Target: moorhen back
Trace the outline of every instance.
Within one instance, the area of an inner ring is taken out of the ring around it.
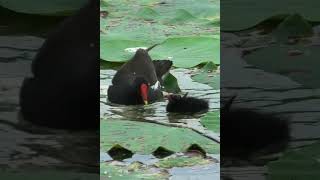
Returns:
[[[166,60],[158,60],[152,61],[152,60],[148,53],[148,50],[138,49],[134,57],[121,67],[115,75],[112,80],[112,85],[108,89],[108,100],[113,103],[126,105],[130,105],[145,104],[152,103],[163,98],[163,95],[161,90],[162,80],[162,76],[169,71],[172,65],[172,61]]]

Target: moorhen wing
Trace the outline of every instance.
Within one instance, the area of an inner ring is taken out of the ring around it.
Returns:
[[[33,77],[25,78],[20,93],[20,105],[23,118],[36,124],[46,126],[51,128],[74,129],[85,129],[92,128],[96,131],[99,127],[99,89],[99,27],[96,25],[99,24],[99,0],[89,0],[89,2],[74,15],[66,19],[55,31],[50,34],[38,53],[35,59],[32,63],[32,69]]]
[[[163,94],[161,90],[162,80],[162,76],[169,71],[172,65],[172,61],[166,60],[152,60],[148,53],[149,48],[146,50],[142,49],[138,49],[132,59],[126,63],[119,69],[115,75],[112,80],[112,85],[108,89],[108,100],[113,103],[127,105],[132,105],[145,104],[152,103],[163,98]]]

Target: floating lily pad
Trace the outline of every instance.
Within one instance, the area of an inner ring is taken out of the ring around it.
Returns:
[[[134,162],[127,166],[119,163],[119,164],[107,162],[105,163],[100,164],[100,174],[102,179],[115,180],[120,180],[118,179],[125,180],[142,180],[140,179],[149,180],[164,180],[168,179],[169,175],[169,174],[163,171],[158,170],[152,167],[149,167],[138,162]]]
[[[305,47],[301,45],[281,46],[276,44],[259,50],[255,51],[244,57],[244,58],[248,63],[253,65],[268,72],[277,73],[286,76],[299,83],[306,87],[313,88],[320,88],[320,72],[317,68],[320,66],[319,55],[319,47]]]
[[[192,76],[192,79],[196,81],[201,83],[206,84],[217,90],[220,89],[220,74],[216,73],[214,73],[215,68],[216,70],[216,65],[212,62],[208,62],[204,67],[200,69],[200,70],[196,75]]]
[[[295,15],[288,16],[277,28],[273,33],[275,37],[279,40],[283,42],[287,42],[289,38],[295,38],[299,37],[299,38],[303,37],[312,36],[313,34],[313,30],[311,24],[309,24],[306,20],[302,19],[304,18],[298,14],[293,14]]]
[[[100,26],[102,34],[106,35],[110,39],[123,39],[137,41],[146,41],[154,44],[163,42],[165,40],[169,37],[188,36],[195,36],[204,35],[211,36],[220,33],[219,29],[219,25],[208,25],[212,19],[219,18],[219,1],[213,2],[205,0],[198,0],[195,6],[192,0],[170,1],[171,2],[162,3],[158,0],[150,1],[140,1],[134,0],[129,2],[136,5],[134,9],[126,5],[127,1],[121,0],[119,1],[107,1],[109,4],[109,14],[108,18],[102,20],[100,24],[109,25],[107,26]]]
[[[252,27],[265,20],[271,17],[278,15],[289,15],[295,13],[301,14],[305,18],[310,21],[320,22],[320,16],[319,11],[320,1],[307,2],[299,0],[284,0],[280,1],[272,0],[267,1],[245,0],[240,1],[238,0],[228,0],[226,1],[221,1],[221,5],[224,9],[223,16],[223,20],[221,23],[221,29],[228,31],[234,31],[246,29]]]
[[[169,22],[172,23],[184,23],[188,21],[190,21],[196,19],[196,17],[195,17],[187,11],[183,9],[180,9],[176,11],[175,17],[170,20]]]
[[[218,64],[220,63],[220,40],[215,38],[207,37],[183,37],[179,38],[170,38],[161,44],[152,49],[149,53],[152,59],[169,59],[173,61],[173,65],[177,67],[182,67],[186,68],[195,66],[204,62],[212,61]],[[129,51],[130,48],[135,48],[142,47],[146,48],[151,46],[151,44],[146,42],[141,41],[123,40],[108,40],[106,36],[100,36],[100,59],[113,62],[123,62],[127,61],[134,55],[134,51]]]
[[[204,62],[212,61],[216,64],[220,64],[220,40],[215,38],[209,37],[179,37],[177,38],[170,38],[165,41],[151,50],[150,54],[153,59],[169,59],[173,61],[173,65],[176,67],[190,68],[200,64]]]
[[[62,16],[69,15],[78,10],[89,0],[35,0],[22,0],[24,1],[16,0],[0,0],[0,6],[7,8],[16,12],[30,14],[44,15],[57,16]]]
[[[100,126],[100,142],[102,150],[107,151],[115,145],[119,145],[135,153],[146,154],[150,154],[160,147],[163,147],[171,151],[178,152],[183,152],[187,150],[192,144],[197,144],[207,152],[213,154],[219,152],[219,145],[213,141],[196,133],[190,129],[171,127],[164,126],[152,123],[147,123],[130,121],[118,120],[102,120]]]
[[[41,169],[25,170],[24,171],[2,170],[0,173],[0,179],[5,180],[22,180],[20,179],[29,180],[44,180],[42,179],[51,180],[58,180],[56,179],[63,180],[68,180],[72,179],[83,180],[92,180],[97,179],[99,178],[99,174],[82,173],[78,172],[63,171],[59,170],[44,170],[42,167]]]
[[[130,48],[135,48],[142,47],[146,48],[152,45],[145,42],[140,41],[124,40],[108,40],[106,36],[100,36],[100,47],[101,49],[100,54],[100,58],[103,60],[113,62],[125,62],[129,60],[134,54],[135,52],[130,50]]]
[[[163,83],[164,83],[164,87],[166,92],[174,93],[178,93],[182,91],[181,90],[178,84],[178,82],[176,78],[170,73],[166,74],[168,75],[165,75]]]
[[[203,126],[212,131],[218,133],[220,132],[220,111],[215,111],[213,112],[208,112],[205,116],[201,118],[201,124],[203,124]]]
[[[143,7],[145,8],[141,8],[137,13],[137,16],[143,18],[145,20],[151,20],[155,19],[161,15],[154,10],[150,8],[146,7]]]
[[[189,157],[183,156],[185,157],[169,157],[161,160],[154,165],[158,166],[156,167],[165,168],[182,167],[200,165],[204,165],[212,163],[212,160],[203,158],[204,157],[195,156],[197,157]]]
[[[268,164],[268,171],[267,180],[310,180],[320,179],[320,153],[319,155],[320,149],[320,144],[319,142],[310,146],[297,150],[292,150],[287,152],[278,160],[272,162]]]

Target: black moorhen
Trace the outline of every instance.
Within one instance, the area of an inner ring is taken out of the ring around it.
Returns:
[[[148,50],[138,49],[132,59],[130,60],[121,67],[115,75],[112,80],[112,85],[108,89],[108,100],[113,103],[127,105],[132,105],[145,104],[152,103],[163,98],[163,94],[161,90],[162,80],[162,76],[169,71],[172,65],[172,61],[166,60],[152,60],[148,53],[151,48],[146,49]]]
[[[23,118],[34,123],[52,128],[73,129],[87,129],[91,128],[95,130],[99,128],[99,37],[99,10],[99,0],[89,0],[89,3],[74,15],[65,19],[56,30],[50,34],[38,53],[32,64],[33,77],[29,77],[24,80],[20,93],[20,105]]]
[[[208,101],[192,97],[187,97],[187,93],[188,94],[187,92],[182,98],[180,95],[171,95],[167,96],[169,101],[166,107],[167,112],[172,112],[188,114],[192,114],[200,112],[207,112],[209,108],[209,106]]]
[[[273,115],[256,112],[250,109],[231,108],[231,105],[235,97],[234,95],[226,104],[221,110],[221,146],[221,155],[224,157],[231,157],[241,159],[246,159],[255,154],[267,154],[277,152],[284,150],[287,146],[288,142],[290,138],[290,130],[289,125],[287,120],[277,117]]]

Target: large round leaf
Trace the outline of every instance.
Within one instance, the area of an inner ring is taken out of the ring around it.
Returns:
[[[127,166],[124,165],[120,163],[105,162],[100,164],[100,179],[104,180],[157,180],[164,180],[168,179],[169,174],[159,171],[155,171],[154,167],[147,166],[143,164],[138,162],[134,162]]]
[[[216,65],[212,62],[208,62],[205,66],[201,68],[199,72],[196,73],[198,74],[193,75],[192,78],[194,80],[201,83],[206,84],[210,86],[216,90],[219,90],[220,88],[220,74],[214,72],[216,69]]]
[[[209,37],[178,37],[176,38],[170,38],[165,41],[151,50],[150,54],[153,59],[168,59],[173,61],[173,65],[177,67],[189,68],[195,66],[204,62],[212,61],[216,64],[220,64],[220,40],[215,38]]]
[[[202,148],[208,153],[214,154],[219,152],[219,145],[213,141],[207,138],[200,135],[189,129],[183,128],[169,127],[151,123],[147,123],[131,121],[117,120],[102,120],[100,124],[100,142],[102,150],[107,151],[111,149],[115,145],[119,145],[131,151],[136,152],[143,154],[150,154],[160,147],[176,152],[183,152],[187,150],[191,145],[196,144]]]
[[[320,88],[320,73],[318,69],[320,65],[319,56],[319,48],[315,47],[291,46],[272,45],[272,46],[255,51],[248,55],[244,57],[247,62],[254,65],[259,68],[264,70],[270,72],[278,73],[282,75],[287,76],[296,81],[307,87],[316,88]]]
[[[0,0],[0,6],[4,7],[17,12],[22,13],[30,14],[47,15],[52,15],[57,16],[64,15],[68,15],[81,8],[88,0],[21,0]]]
[[[267,179],[270,180],[313,180],[320,179],[320,161],[319,163],[320,156],[319,151],[320,153],[320,142],[312,145],[298,150],[292,150],[285,153],[283,157],[276,161],[272,162],[268,164],[268,174]]]
[[[215,111],[213,112],[208,112],[205,116],[201,118],[201,122],[203,125],[205,127],[214,132],[219,133],[220,131],[220,111]]]
[[[11,170],[5,171],[7,170],[2,170],[0,173],[0,179],[5,180],[22,180],[20,179],[29,180],[44,180],[42,179],[51,180],[58,180],[56,179],[63,180],[68,180],[72,179],[83,180],[92,180],[97,179],[99,178],[99,174],[88,173],[84,173],[67,170],[62,171],[64,170],[44,169],[43,167],[38,169],[22,170]]]
[[[314,1],[288,0],[271,0],[267,1],[247,0],[241,0],[243,1],[235,0],[224,0],[220,2],[224,10],[223,13],[223,20],[221,23],[221,28],[224,30],[240,30],[249,28],[273,16],[287,14],[299,13],[308,20],[313,21],[320,21],[320,15],[319,11],[320,1]]]
[[[110,40],[105,36],[100,36],[100,58],[103,60],[113,62],[123,62],[127,61],[134,55],[134,51],[131,51],[130,48],[147,47],[151,46],[149,43],[140,41],[126,40]]]
[[[109,1],[109,14],[108,18],[102,20],[101,24],[108,24],[108,26],[101,26],[101,32],[105,34],[110,38],[118,38],[139,41],[146,41],[154,43],[159,43],[163,41],[168,37],[177,36],[181,36],[210,35],[219,34],[219,25],[214,25],[212,24],[208,25],[212,20],[219,17],[219,1],[214,2],[206,0],[198,0],[195,6],[193,0],[169,1],[162,4],[160,0],[142,1],[134,0],[130,1],[130,4],[134,4],[136,8],[131,8],[127,1],[123,0],[117,1]],[[106,5],[100,5],[104,8]]]

